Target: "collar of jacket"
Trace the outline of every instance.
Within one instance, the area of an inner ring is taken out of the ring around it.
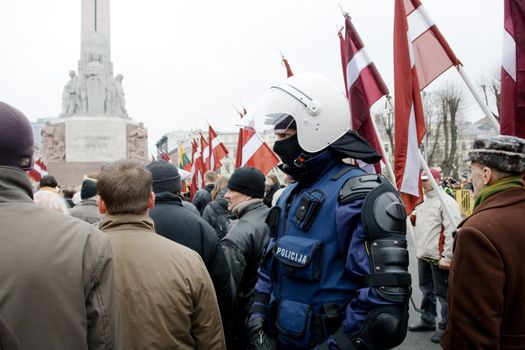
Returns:
[[[182,199],[177,195],[170,192],[161,192],[159,193],[155,193],[155,203],[158,204],[175,204],[181,206],[183,206],[182,201]]]
[[[82,200],[79,206],[97,206],[97,202],[95,197],[93,197],[86,199]]]
[[[304,171],[302,174],[295,178],[298,182],[303,183],[308,183],[313,182],[321,178],[324,174],[341,161],[332,150],[328,149],[321,152],[306,160],[303,165]]]
[[[24,171],[12,167],[0,166],[0,203],[17,202],[33,202],[33,193],[29,179]]]
[[[238,204],[234,209],[233,207],[232,213],[238,216],[238,217],[242,217],[245,213],[257,207],[261,204],[265,206],[267,206],[263,203],[263,199],[259,198],[253,198],[249,200]]]
[[[110,215],[103,217],[99,224],[99,229],[106,233],[110,233],[113,231],[121,231],[126,230],[135,231],[138,229],[148,231],[155,233],[154,224],[153,220],[147,216],[141,215],[124,214],[122,215]]]
[[[525,201],[525,188],[510,188],[500,192],[493,195],[488,198],[482,203],[477,207],[476,207],[471,215],[463,220],[458,226],[458,230],[466,222],[477,214],[483,211],[495,208],[506,207],[514,204],[520,202]]]

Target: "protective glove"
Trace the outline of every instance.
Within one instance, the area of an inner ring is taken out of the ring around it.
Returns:
[[[275,345],[273,339],[264,333],[263,328],[264,319],[261,317],[251,317],[247,323],[246,327],[248,343],[248,350],[275,350]]]

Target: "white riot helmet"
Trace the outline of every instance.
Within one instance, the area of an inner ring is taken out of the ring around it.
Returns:
[[[342,90],[338,88],[333,81],[321,75],[309,73],[304,73],[295,75],[280,83],[271,87],[269,92],[263,97],[252,111],[244,119],[248,121],[255,120],[255,127],[259,128],[263,124],[274,127],[283,123],[287,119],[293,122],[288,116],[292,116],[296,123],[298,142],[302,149],[311,153],[321,151],[343,136],[351,127],[351,123],[348,102]]]

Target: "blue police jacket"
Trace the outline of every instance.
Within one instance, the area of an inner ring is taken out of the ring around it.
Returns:
[[[368,312],[376,306],[393,304],[378,295],[374,288],[360,288],[359,280],[370,273],[370,263],[365,244],[366,238],[361,219],[362,199],[339,206],[338,197],[340,189],[349,178],[365,174],[363,170],[356,167],[349,169],[349,165],[344,163],[328,150],[304,162],[308,172],[313,175],[288,186],[277,203],[279,220],[272,233],[255,289],[257,295],[269,296],[269,304],[265,305],[264,298],[256,298],[255,309],[265,317],[265,331],[276,340],[278,348],[311,348],[326,341],[335,343],[330,336],[341,326],[348,337],[359,330]]]

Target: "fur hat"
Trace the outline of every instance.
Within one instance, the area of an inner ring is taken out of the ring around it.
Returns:
[[[525,140],[517,137],[499,135],[497,136],[484,137],[475,140],[472,148],[468,154],[468,160],[480,163],[484,165],[507,173],[520,174],[525,170]]]
[[[156,160],[147,165],[146,168],[150,171],[152,175],[153,185],[153,193],[159,193],[164,192],[177,193],[181,191],[181,177],[177,168],[173,164],[168,162],[164,160]]]
[[[25,115],[13,107],[3,102],[0,102],[0,165],[15,167],[24,170],[30,170],[33,166],[33,161],[34,139],[31,124]]]
[[[265,191],[265,177],[258,169],[250,167],[244,167],[236,169],[230,178],[227,186],[230,190],[239,192],[254,198],[263,198]]]

